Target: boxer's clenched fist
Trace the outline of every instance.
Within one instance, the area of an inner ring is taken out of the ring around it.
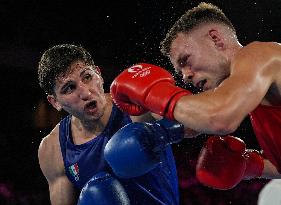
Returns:
[[[205,185],[218,189],[222,189],[223,190],[232,188],[237,185],[240,181],[244,179],[248,179],[261,176],[264,167],[263,163],[263,159],[257,151],[253,150],[246,150],[246,146],[244,142],[240,139],[232,136],[221,137],[217,136],[210,136],[205,145],[202,149],[198,159],[196,170],[196,175],[199,181]]]
[[[141,63],[142,64],[137,64],[125,70],[118,76],[115,79],[111,85],[110,90],[113,100],[118,107],[122,110],[129,113],[131,115],[140,115],[144,113],[148,110],[152,112],[168,118],[169,119],[173,119],[173,111],[176,103],[179,98],[185,95],[192,93],[179,87],[175,86],[175,81],[170,73],[164,69],[160,67],[154,65]]]
[[[100,172],[92,177],[85,185],[82,190],[79,197],[78,205],[105,205],[109,204],[116,205],[130,205],[130,201],[126,192],[120,182],[111,175],[108,173],[104,172]]]

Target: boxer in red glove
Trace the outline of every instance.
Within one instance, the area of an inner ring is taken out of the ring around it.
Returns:
[[[148,110],[170,119],[174,119],[188,128],[198,132],[214,135],[226,135],[234,132],[249,114],[255,134],[265,157],[262,177],[271,178],[281,178],[281,172],[281,51],[281,45],[275,42],[253,42],[243,47],[238,40],[235,28],[219,7],[212,4],[202,3],[184,13],[168,32],[165,39],[161,43],[161,52],[169,58],[176,72],[182,74],[183,81],[192,83],[204,92],[193,95],[175,86],[171,75],[160,68],[156,66],[140,64],[130,68],[121,73],[115,80],[111,88],[111,92],[115,101],[122,110],[132,113],[144,112]]]
[[[224,137],[214,136],[210,136],[206,142],[200,153],[196,169],[196,175],[199,181],[203,184],[213,188],[225,190],[230,189],[237,185],[241,180],[246,179],[250,179],[261,176],[263,171],[264,165],[263,158],[258,151],[254,150],[250,150],[246,149],[245,143],[240,139],[235,137],[229,136]]]

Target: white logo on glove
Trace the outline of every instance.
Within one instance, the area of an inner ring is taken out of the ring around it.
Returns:
[[[135,78],[139,76],[140,77],[144,77],[150,74],[150,68],[151,68],[150,66],[143,68],[143,66],[138,64],[133,66],[129,68],[128,67],[128,72],[131,73],[136,73],[131,77],[134,78]]]
[[[129,68],[128,67],[128,72],[131,73],[133,73],[138,72],[142,70],[142,65],[135,65],[133,66]]]

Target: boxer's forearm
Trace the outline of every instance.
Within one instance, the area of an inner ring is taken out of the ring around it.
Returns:
[[[264,162],[264,168],[262,176],[264,178],[270,179],[274,179],[281,178],[281,174],[278,171],[276,167],[276,166],[273,165],[269,160],[265,159]]]

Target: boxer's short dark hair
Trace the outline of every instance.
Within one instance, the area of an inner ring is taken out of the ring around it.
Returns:
[[[56,79],[63,76],[68,72],[70,67],[73,62],[80,61],[84,62],[87,65],[95,67],[94,62],[89,52],[81,46],[70,44],[59,44],[61,45],[56,45],[50,48],[44,52],[39,62],[38,71],[38,78],[40,87],[48,94],[55,94],[54,91]]]

